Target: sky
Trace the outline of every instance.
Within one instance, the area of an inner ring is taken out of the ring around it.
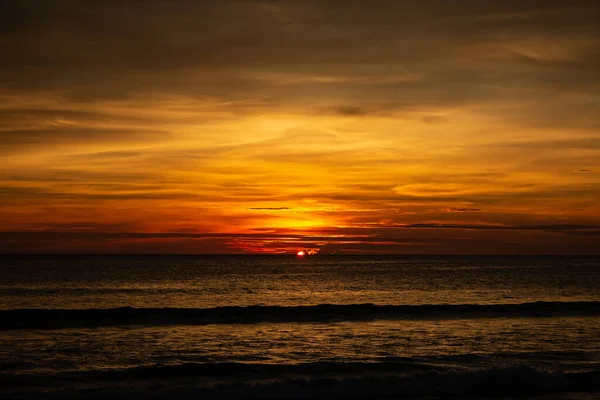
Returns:
[[[0,3],[0,253],[281,253],[307,249],[329,254],[600,254],[600,2],[576,0],[462,0],[376,0],[62,1],[23,0]]]

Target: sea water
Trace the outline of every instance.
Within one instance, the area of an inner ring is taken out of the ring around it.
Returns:
[[[2,256],[0,263],[0,395],[11,398],[54,397],[165,396],[184,398],[312,398],[351,397],[380,398],[468,396],[478,398],[525,396],[548,398],[598,398],[600,391],[600,258],[595,257],[334,256],[89,256]]]

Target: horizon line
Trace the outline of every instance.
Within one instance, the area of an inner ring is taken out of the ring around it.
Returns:
[[[30,253],[0,253],[0,257],[9,256],[290,256],[297,257],[296,253],[292,252],[286,253],[260,253],[256,252],[252,253],[74,253],[59,253],[34,252]],[[317,256],[409,256],[414,256],[425,257],[429,256],[438,257],[484,256],[509,256],[516,257],[539,256],[557,256],[576,257],[580,256],[591,257],[600,257],[600,253],[596,254],[592,254],[552,253],[464,253],[460,254],[456,253],[441,253],[437,254],[415,253],[337,253],[333,254],[316,254],[305,256],[305,258],[309,258]]]

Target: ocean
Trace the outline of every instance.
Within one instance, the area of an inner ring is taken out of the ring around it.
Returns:
[[[314,398],[423,399],[454,398],[487,399],[600,399],[600,257],[474,256],[255,256],[78,256],[0,256],[0,398],[108,398],[307,399]]]

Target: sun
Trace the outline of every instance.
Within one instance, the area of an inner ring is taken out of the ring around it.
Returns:
[[[301,250],[297,252],[297,256],[299,257],[303,257],[305,254],[306,253],[302,250]]]

